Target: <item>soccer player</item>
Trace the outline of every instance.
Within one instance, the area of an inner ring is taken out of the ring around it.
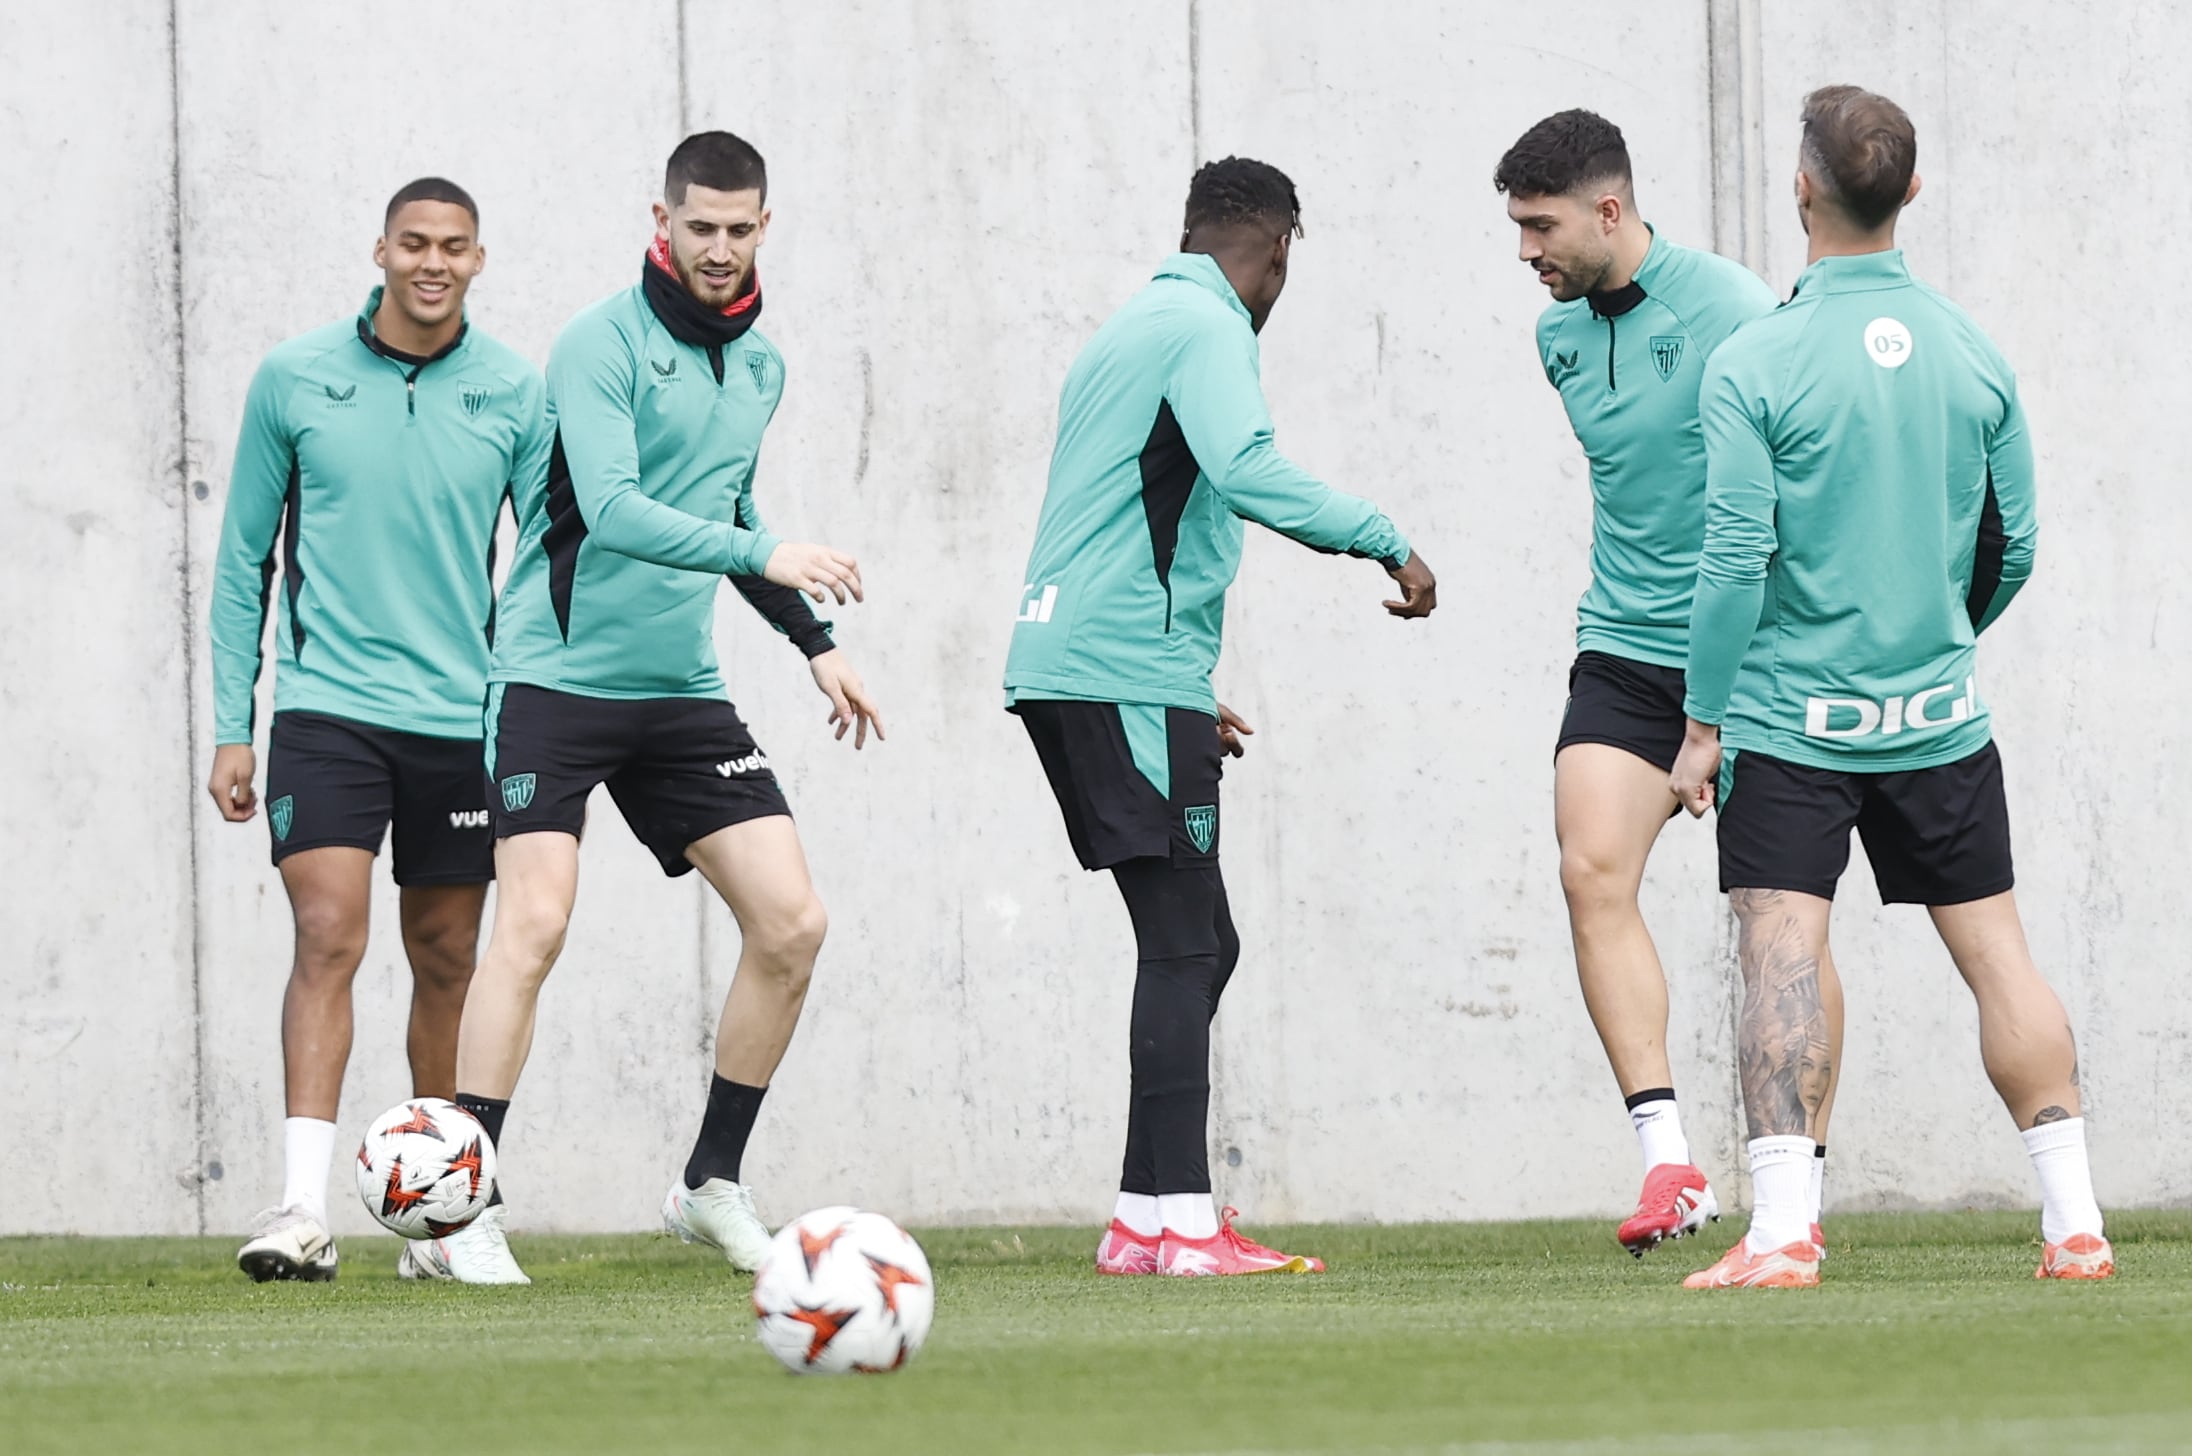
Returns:
[[[653,243],[636,282],[577,315],[553,346],[547,373],[554,446],[545,478],[524,501],[519,552],[503,595],[485,716],[499,890],[489,946],[470,988],[458,1041],[458,1099],[501,1143],[505,1116],[531,1044],[537,995],[559,955],[575,896],[587,797],[605,782],[627,824],[673,878],[697,867],[738,919],[743,948],[718,1029],[714,1074],[697,1143],[663,1210],[671,1232],[717,1246],[740,1269],[756,1268],[770,1237],[741,1178],[741,1160],[765,1092],[797,1022],[827,922],[783,794],[765,756],[727,697],[711,634],[717,586],[725,576],[766,578],[746,585],[806,652],[840,738],[853,729],[856,749],[884,727],[857,674],[797,593],[843,602],[863,594],[856,560],[822,546],[785,543],[764,528],[752,489],[761,438],[784,389],[782,356],[755,327],[763,305],[754,259],[768,226],[764,159],[747,142],[722,131],[688,136],[669,157]],[[510,1253],[499,1200],[463,1232],[407,1246],[404,1273],[476,1283],[529,1283]]]
[[[463,300],[485,262],[474,199],[450,181],[425,177],[391,198],[373,255],[384,276],[359,313],[280,344],[262,362],[248,394],[216,563],[210,625],[218,744],[207,788],[227,821],[255,817],[254,689],[279,532],[282,560],[267,790],[273,857],[292,906],[296,945],[281,1018],[286,1100],[284,1193],[238,1254],[253,1279],[334,1279],[339,1258],[327,1225],[326,1192],[339,1098],[353,1031],[352,981],[366,946],[371,865],[391,824],[402,937],[414,978],[407,1044],[415,1094],[453,1096],[457,1031],[493,863],[481,769],[481,708],[488,668],[494,523],[507,494],[544,470],[548,447],[542,375],[531,364],[467,323]]]
[[[1777,301],[1762,280],[1736,262],[1670,242],[1641,220],[1626,142],[1616,125],[1589,111],[1569,109],[1537,122],[1502,156],[1493,179],[1521,233],[1519,255],[1552,294],[1536,330],[1540,359],[1590,463],[1594,510],[1590,584],[1578,608],[1578,649],[1555,757],[1555,827],[1581,990],[1639,1139],[1645,1179],[1635,1212],[1616,1232],[1619,1242],[1639,1257],[1667,1238],[1690,1234],[1718,1215],[1717,1196],[1694,1161],[1682,1129],[1667,1044],[1668,984],[1638,904],[1642,874],[1656,838],[1678,808],[1667,782],[1683,737],[1683,672],[1704,510],[1705,454],[1698,418],[1698,391],[1708,357],[1742,324],[1772,311]],[[1842,1008],[1830,964],[1823,973],[1836,1040]],[[1827,1104],[1814,1133],[1823,1155]]]
[[[1292,239],[1300,235],[1298,196],[1286,175],[1261,162],[1231,157],[1202,166],[1191,182],[1180,249],[1083,349],[1064,382],[1056,446],[1005,675],[1009,706],[1025,724],[1063,812],[1070,841],[1084,869],[1111,869],[1134,926],[1138,959],[1131,1025],[1132,1090],[1120,1194],[1096,1261],[1104,1274],[1214,1275],[1322,1270],[1320,1261],[1273,1251],[1244,1238],[1213,1206],[1207,1160],[1209,1025],[1240,951],[1219,866],[1221,762],[1252,730],[1212,696],[1226,589],[1237,572],[1246,519],[1320,550],[1375,559],[1398,581],[1402,599],[1384,604],[1396,617],[1425,617],[1435,606],[1435,577],[1390,521],[1366,501],[1333,491],[1278,453],[1260,385],[1257,337],[1286,283]]]
[[[1983,1064],[2021,1131],[2043,1187],[2041,1278],[2107,1279],[2115,1267],[2090,1182],[2073,1038],[2063,1007],[2032,962],[2017,910],[2002,766],[1975,676],[1975,636],[2000,616],[2031,572],[2035,534],[2033,457],[2012,369],[1963,310],[1913,278],[1894,240],[1897,216],[1919,191],[1913,124],[1893,101],[1846,85],[1806,97],[1796,195],[1810,255],[1791,302],[1733,337],[1709,363],[1701,403],[1709,472],[1706,524],[1687,664],[1687,732],[1671,785],[1694,814],[1717,802],[1720,881],[1736,912],[1745,996],[1738,1046],[1756,1208],[1746,1237],[1687,1286],[1815,1286],[1819,1261],[1803,1217],[1815,1106],[1835,1063],[1820,975],[1831,907],[1854,827],[1863,839],[1883,902],[1924,904],[1978,1005]]]

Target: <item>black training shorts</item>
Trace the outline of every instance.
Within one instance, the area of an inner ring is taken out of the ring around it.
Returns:
[[[1555,754],[1576,743],[1598,743],[1622,749],[1670,773],[1686,734],[1684,671],[1594,651],[1584,651],[1577,657],[1569,676],[1569,695]]]
[[[775,773],[731,703],[715,698],[606,699],[562,692],[521,684],[495,684],[488,691],[490,804],[496,840],[534,831],[583,832],[587,797],[604,782],[628,826],[673,878],[693,868],[684,851],[694,842],[731,825],[790,812]]]
[[[1179,867],[1215,864],[1219,854],[1219,792],[1223,754],[1214,716],[1194,710],[1082,701],[1021,699],[1013,708],[1029,733],[1061,809],[1072,846],[1084,869],[1096,870],[1144,857],[1166,857]]]
[[[2008,891],[2014,884],[2010,830],[2000,755],[1993,744],[1952,764],[1899,772],[1857,773],[1796,765],[1752,751],[1733,752],[1719,807],[1717,830],[1721,889],[1780,889],[1831,898],[1848,861],[1851,828],[1860,834],[1883,902],[1943,906],[1970,902]]]
[[[451,739],[388,729],[332,715],[292,710],[275,713],[270,729],[266,792],[273,863],[305,850],[334,846],[362,848],[375,854],[393,825],[393,876],[398,885],[478,884],[493,880],[492,841],[481,775],[482,743],[477,739]]]

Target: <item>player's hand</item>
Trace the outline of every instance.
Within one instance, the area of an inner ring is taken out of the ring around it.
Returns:
[[[1242,736],[1253,736],[1255,730],[1226,705],[1219,703],[1217,707],[1217,731],[1224,756],[1239,758],[1245,756],[1245,746],[1241,741]]]
[[[254,748],[249,744],[230,744],[217,747],[207,787],[224,819],[230,822],[246,822],[255,815],[257,798],[253,783],[256,766]]]
[[[1436,579],[1418,552],[1412,552],[1408,560],[1397,570],[1388,572],[1401,589],[1402,599],[1398,601],[1387,600],[1383,605],[1390,614],[1401,619],[1427,617],[1436,607]]]
[[[1684,808],[1694,817],[1701,817],[1714,803],[1723,754],[1717,727],[1689,719],[1684,740],[1670,777],[1670,786]]]
[[[835,727],[835,738],[841,741],[849,729],[855,731],[855,750],[862,749],[871,727],[879,743],[887,737],[878,707],[868,694],[861,679],[842,649],[834,649],[810,659],[809,665],[817,686],[833,705],[828,722]]]
[[[771,552],[763,573],[765,580],[803,592],[819,603],[827,604],[833,596],[838,605],[865,600],[857,561],[851,556],[822,545],[784,542]]]

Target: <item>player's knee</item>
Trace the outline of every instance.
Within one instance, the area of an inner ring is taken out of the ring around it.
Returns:
[[[423,924],[406,930],[405,938],[407,954],[415,979],[437,989],[455,989],[463,986],[471,976],[478,950],[477,926],[457,921]]]
[[[366,944],[366,926],[364,917],[343,904],[308,900],[295,907],[295,955],[294,974],[309,979],[349,979],[362,959]]]
[[[789,986],[803,991],[827,934],[829,918],[820,898],[810,894],[803,902],[771,916],[752,930],[753,947],[765,967]]]
[[[498,913],[494,932],[496,957],[536,982],[545,978],[563,948],[569,924],[569,906],[547,900],[513,901]]]
[[[1599,847],[1571,840],[1561,849],[1560,878],[1571,912],[1591,912],[1634,903],[1639,877],[1635,867]]]

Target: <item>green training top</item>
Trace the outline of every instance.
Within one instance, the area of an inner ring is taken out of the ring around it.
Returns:
[[[370,325],[383,291],[375,287],[360,314],[286,341],[266,355],[250,387],[231,476],[213,583],[210,623],[217,745],[251,743],[255,693],[278,527],[284,564],[276,639],[276,709],[319,711],[398,731],[454,738],[479,738],[493,614],[492,568],[494,524],[503,499],[543,472],[549,445],[542,376],[527,360],[468,325],[449,348],[425,360],[380,345]]]
[[[779,540],[762,526],[751,492],[762,434],[781,400],[785,371],[780,354],[757,329],[714,349],[673,338],[636,284],[586,309],[568,324],[552,348],[546,375],[556,447],[542,483],[520,497],[522,526],[518,553],[502,597],[491,678],[606,699],[724,695],[713,635],[716,590],[725,576],[759,576]]]
[[[1225,592],[1237,573],[1246,519],[1319,550],[1405,564],[1409,550],[1400,532],[1370,502],[1332,490],[1278,452],[1260,383],[1258,343],[1246,308],[1209,255],[1177,254],[1095,334],[1071,367],[1062,392],[1057,440],[1006,668],[1008,702],[1023,698],[1096,700],[1216,711],[1211,676],[1220,650]]]
[[[1814,767],[1883,773],[1946,764],[1984,748],[1992,734],[1975,679],[1975,635],[1998,616],[2030,574],[2036,534],[2033,459],[2012,369],[1962,309],[1910,276],[1900,250],[1822,259],[1805,270],[1790,303],[1739,333],[1711,359],[1702,408],[1710,477],[1687,681],[1689,716],[1723,726],[1724,744]]]
[[[1594,505],[1591,582],[1578,607],[1578,648],[1677,669],[1685,662],[1705,495],[1705,451],[1698,421],[1699,388],[1707,359],[1741,324],[1773,311],[1777,301],[1768,286],[1747,268],[1710,252],[1675,246],[1656,233],[1632,281],[1623,288],[1551,305],[1539,318],[1537,340],[1542,363],[1589,461]]]

